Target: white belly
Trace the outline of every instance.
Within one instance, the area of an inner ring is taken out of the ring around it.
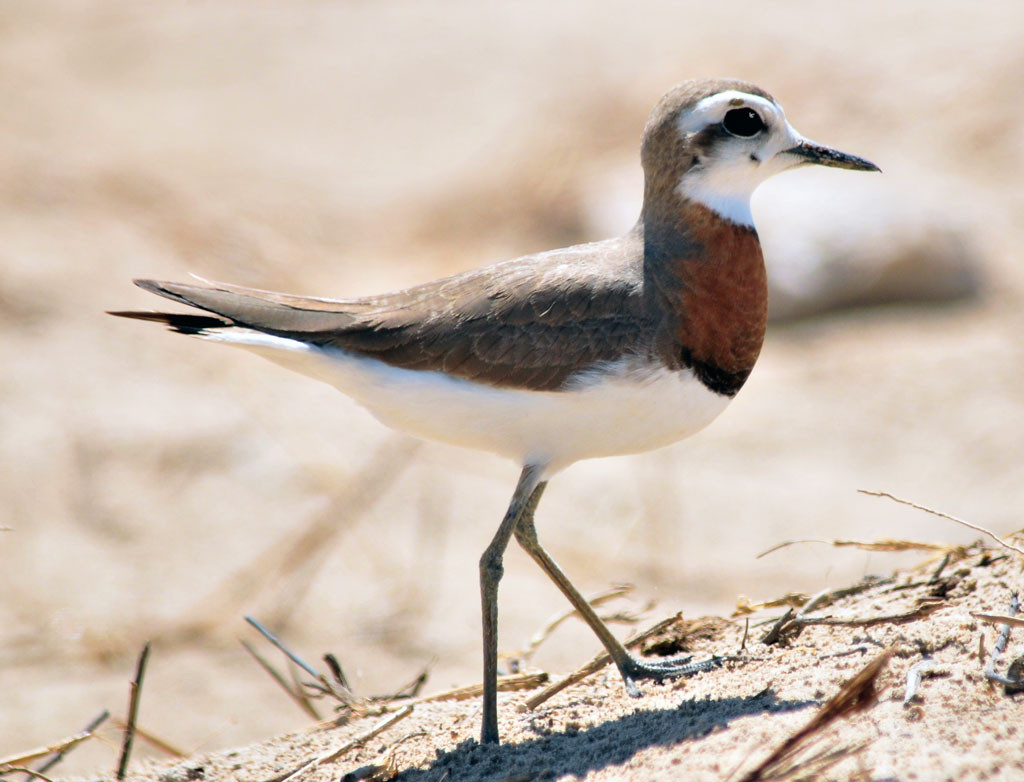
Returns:
[[[617,362],[578,378],[569,390],[546,392],[494,388],[434,371],[406,370],[337,349],[322,349],[297,341],[233,329],[208,334],[207,339],[233,343],[250,349],[282,365],[335,386],[388,426],[420,437],[496,453],[526,464],[546,465],[547,476],[581,459],[641,452],[661,447],[692,435],[710,423],[727,405],[731,398],[711,392],[689,371],[670,371],[634,360]]]

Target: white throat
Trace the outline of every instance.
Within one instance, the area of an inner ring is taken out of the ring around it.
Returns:
[[[684,177],[676,191],[683,197],[702,204],[723,218],[741,226],[754,228],[750,202],[753,189],[747,192],[738,191],[732,192],[718,188],[713,181],[689,181]]]

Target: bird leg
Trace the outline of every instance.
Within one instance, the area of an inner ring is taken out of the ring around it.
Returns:
[[[660,680],[689,675],[717,666],[717,660],[691,664],[689,656],[649,662],[642,661],[632,656],[612,633],[586,600],[575,588],[557,564],[539,544],[533,518],[536,502],[531,502],[524,510],[515,529],[515,537],[523,549],[538,563],[595,633],[620,671],[627,691],[633,698],[642,695],[634,682],[639,679],[651,679]],[[546,483],[541,482],[536,490],[537,500]]]
[[[503,554],[520,518],[525,515],[532,515],[546,484],[539,481],[543,468],[537,465],[526,465],[523,469],[503,520],[494,537],[481,557],[479,564],[482,611],[484,669],[483,674],[483,713],[481,743],[499,743],[497,713],[497,599],[498,585],[503,574]]]

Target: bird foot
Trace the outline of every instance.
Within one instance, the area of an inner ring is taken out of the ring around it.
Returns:
[[[646,679],[658,681],[688,676],[713,669],[719,666],[726,658],[717,656],[710,659],[692,663],[692,655],[681,656],[650,661],[642,661],[632,656],[628,657],[626,663],[618,666],[628,693],[631,697],[640,697],[641,693],[636,685],[636,681]]]

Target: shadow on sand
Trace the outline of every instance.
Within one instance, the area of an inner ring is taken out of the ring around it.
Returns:
[[[544,728],[537,727],[537,738],[502,746],[482,746],[474,740],[464,742],[450,752],[439,752],[435,761],[425,769],[409,769],[395,778],[401,782],[438,782],[443,779],[452,780],[558,779],[566,775],[581,777],[591,771],[625,762],[638,752],[652,746],[670,746],[686,740],[702,737],[740,717],[768,712],[787,712],[818,704],[817,700],[779,701],[772,691],[748,697],[685,701],[673,709],[643,710],[589,728],[549,734]]]

